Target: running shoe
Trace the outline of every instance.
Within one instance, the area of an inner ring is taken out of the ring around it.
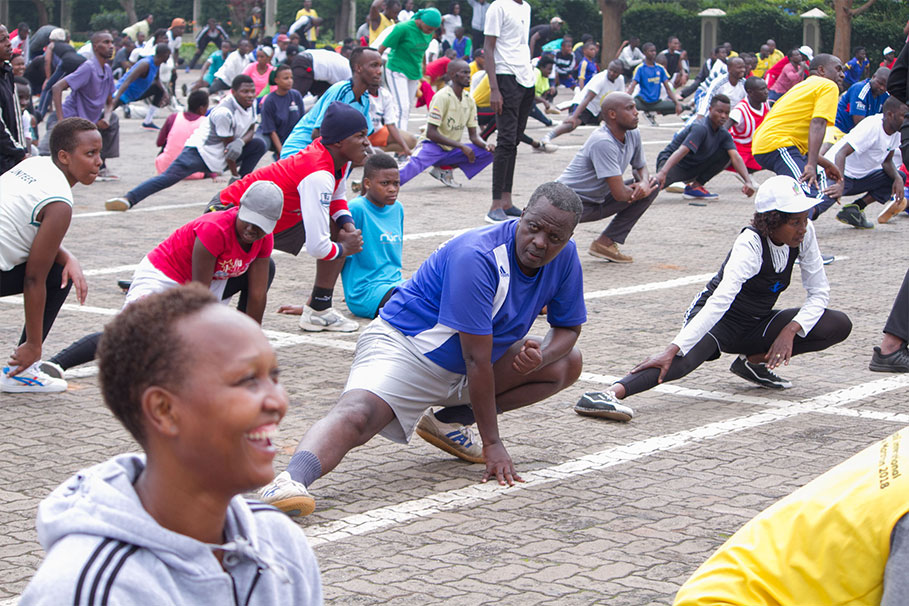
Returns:
[[[684,193],[687,185],[683,182],[674,182],[666,187],[665,191],[669,193]]]
[[[108,168],[105,167],[100,169],[98,174],[96,180],[101,182],[116,181],[120,180],[120,177],[112,173]]]
[[[131,206],[131,205],[128,199],[124,197],[119,197],[110,199],[105,202],[105,210],[110,211],[123,212],[128,210]]]
[[[486,215],[485,220],[488,223],[497,223],[508,220],[508,216],[503,209],[498,208],[491,211]]]
[[[746,357],[742,356],[738,356],[729,368],[731,372],[744,379],[766,388],[777,389],[787,389],[792,387],[792,383],[776,374],[763,363],[755,364],[748,361]]]
[[[359,325],[356,321],[346,318],[340,313],[331,308],[321,311],[316,311],[307,305],[304,305],[302,314],[298,325],[305,331],[316,332],[326,331],[335,332],[354,332],[359,329]]]
[[[879,372],[905,373],[909,372],[909,350],[904,346],[889,354],[882,354],[880,347],[874,347],[872,359],[869,365],[869,370]]]
[[[905,198],[898,200],[893,198],[888,202],[886,203],[877,218],[877,222],[881,224],[886,224],[890,219],[906,209],[907,203]]]
[[[152,122],[147,123],[143,122],[141,126],[142,126],[143,129],[151,131],[157,131],[161,128]]]
[[[704,201],[709,200],[715,200],[719,198],[719,194],[712,193],[705,189],[704,186],[692,187],[687,184],[683,192],[683,199]]]
[[[52,377],[40,370],[40,360],[15,376],[9,376],[10,367],[4,367],[0,373],[0,392],[9,393],[59,393],[67,390],[67,382],[62,379]]]
[[[631,408],[622,404],[612,391],[606,391],[604,392],[586,392],[578,401],[574,407],[574,411],[579,415],[613,420],[626,422],[631,420],[634,414]]]
[[[865,216],[863,210],[859,208],[857,204],[847,204],[836,214],[836,219],[842,223],[853,226],[858,229],[871,229],[875,226]]]
[[[521,217],[523,210],[517,207],[512,205],[505,209],[504,208],[504,213],[509,217]]]
[[[652,112],[645,112],[645,116],[651,125],[651,126],[655,127],[659,126],[657,120],[656,122],[655,114]]]
[[[421,438],[440,449],[461,459],[473,463],[483,463],[484,459],[482,451],[482,445],[478,438],[470,427],[454,423],[444,423],[438,420],[430,409],[424,413],[418,423],[415,431]]]
[[[259,490],[257,494],[260,500],[279,509],[290,516],[308,516],[315,510],[315,501],[302,483],[294,481],[286,470],[277,475],[273,481]]]
[[[436,179],[444,185],[451,188],[459,188],[462,186],[453,180],[453,171],[450,169],[442,169],[433,165],[429,172],[430,176]]]
[[[559,146],[549,142],[540,141],[536,141],[537,145],[532,146],[533,151],[538,152],[549,153],[553,153],[559,150]]]

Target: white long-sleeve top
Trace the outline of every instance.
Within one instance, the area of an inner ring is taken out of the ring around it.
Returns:
[[[762,247],[761,236],[752,230],[746,228],[736,239],[723,271],[723,278],[702,309],[683,327],[671,342],[680,348],[680,355],[685,355],[726,313],[745,282],[759,273],[762,265]],[[806,300],[793,320],[801,326],[798,335],[804,337],[809,333],[825,310],[829,300],[829,284],[826,277],[813,223],[809,221],[806,234],[799,248],[799,262],[802,282],[807,294]],[[767,242],[775,271],[781,272],[788,262],[789,246],[777,246],[768,237]]]

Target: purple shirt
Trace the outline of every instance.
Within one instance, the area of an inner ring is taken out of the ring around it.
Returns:
[[[101,117],[107,100],[115,91],[115,87],[111,67],[107,64],[101,65],[94,54],[73,72],[65,77],[66,81],[72,92],[63,103],[62,113],[64,118],[75,117],[81,117],[96,123]]]

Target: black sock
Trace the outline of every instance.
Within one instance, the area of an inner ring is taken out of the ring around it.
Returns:
[[[443,408],[435,412],[434,415],[438,421],[445,423],[456,423],[462,425],[471,425],[475,423],[475,419],[473,411],[471,407],[467,405],[461,405],[457,406]]]
[[[862,199],[857,200],[853,203],[861,210],[864,210],[867,206],[869,203],[864,198]]]
[[[322,288],[314,286],[312,290],[310,307],[316,311],[323,311],[332,307],[333,289],[327,288]]]

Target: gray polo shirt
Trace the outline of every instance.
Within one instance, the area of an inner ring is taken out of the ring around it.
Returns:
[[[603,203],[610,190],[605,178],[623,175],[630,164],[633,169],[640,169],[646,166],[639,130],[626,131],[624,143],[617,140],[605,124],[594,131],[557,180],[576,192],[583,202],[592,203]]]

